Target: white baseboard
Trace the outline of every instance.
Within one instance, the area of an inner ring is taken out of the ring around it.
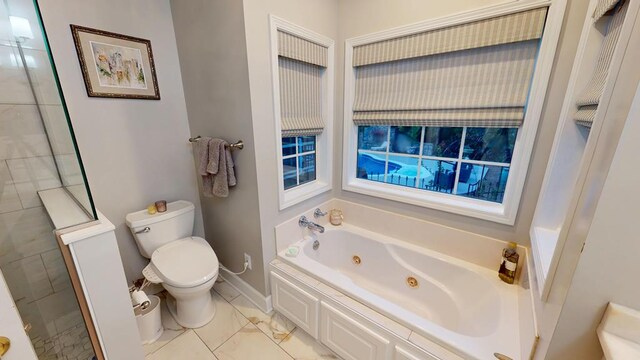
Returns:
[[[251,286],[237,275],[226,272],[222,270],[219,272],[219,276],[223,278],[226,282],[238,291],[248,299],[261,310],[265,313],[269,313],[273,310],[271,298],[271,295],[265,296]]]

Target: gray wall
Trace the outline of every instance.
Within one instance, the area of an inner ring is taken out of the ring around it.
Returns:
[[[497,0],[470,0],[438,3],[409,0],[393,1],[380,0],[304,1],[282,0],[244,0],[241,7],[238,1],[227,0],[214,2],[196,1],[173,3],[173,13],[188,110],[191,134],[223,137],[228,140],[243,139],[248,147],[235,153],[239,183],[227,199],[203,199],[207,238],[213,245],[222,263],[235,269],[241,268],[244,251],[252,255],[255,269],[242,277],[262,293],[267,293],[266,264],[275,257],[274,226],[301,211],[335,196],[440,223],[487,236],[529,244],[528,232],[550,149],[575,52],[584,13],[580,14],[580,5],[576,11],[581,21],[565,24],[555,64],[519,215],[515,226],[507,226],[400,203],[341,191],[342,155],[342,101],[343,44],[345,39],[414,22],[487,6],[502,2]],[[277,151],[274,125],[268,16],[274,14],[336,40],[336,105],[334,130],[334,187],[332,191],[282,211],[278,210],[276,159]],[[171,137],[184,156],[191,156],[190,148],[183,146],[183,135]],[[75,78],[77,91],[84,92],[76,63],[67,76]],[[90,167],[98,167],[83,151],[89,170],[91,184],[96,187]],[[183,168],[194,182],[193,162],[184,162]],[[160,86],[165,100],[169,89],[160,78]],[[177,132],[189,136],[182,117],[182,128]],[[173,35],[164,27],[165,38],[173,39]],[[55,17],[72,18],[72,14],[59,14]],[[152,31],[147,29],[145,37],[153,39]],[[142,25],[132,33],[145,33]],[[107,210],[97,195],[99,207]],[[129,243],[128,233],[121,230],[121,237],[126,236]],[[153,43],[156,54],[160,44]],[[171,74],[176,80],[178,72],[174,70]],[[567,13],[573,19],[573,9]],[[125,258],[130,251],[122,251]],[[168,13],[158,17],[164,20]],[[80,138],[81,152],[84,143]],[[117,27],[106,30],[119,31]]]
[[[141,277],[141,270],[149,261],[141,257],[124,219],[127,213],[145,208],[148,204],[160,199],[173,200],[183,199],[195,203],[197,211],[194,234],[204,235],[191,148],[186,140],[190,135],[169,0],[116,0],[105,2],[74,0],[66,0],[62,9],[59,1],[41,0],[39,2],[63,89],[96,206],[116,227],[116,234],[128,281]],[[87,97],[69,25],[76,24],[148,39],[152,45],[161,97],[160,101],[95,98]]]
[[[278,189],[279,175],[277,171],[277,153],[282,150],[276,148],[277,137],[274,118],[271,64],[271,53],[268,15],[272,14],[330,38],[336,40],[338,28],[337,8],[338,0],[244,0],[244,8],[247,50],[251,91],[251,105],[256,153],[260,210],[261,238],[265,268],[276,255],[274,227],[278,224],[305,210],[331,198],[336,193],[328,192],[279,212]],[[263,284],[268,282],[266,269],[257,270],[254,266],[254,271],[263,271]],[[340,78],[336,77],[336,88],[341,86]],[[340,43],[336,42],[336,48],[340,48]]]
[[[274,226],[287,219],[332,197],[337,197],[423,219],[483,235],[505,240],[513,240],[525,245],[529,244],[529,229],[545,169],[575,54],[586,7],[578,1],[568,7],[546,99],[518,217],[514,226],[509,226],[368,196],[341,191],[342,153],[343,60],[345,39],[431,18],[436,18],[503,2],[498,0],[471,0],[451,2],[428,2],[412,0],[389,1],[385,0],[298,1],[284,0],[259,1],[255,0],[244,0],[244,14],[253,129],[255,142],[258,184],[261,236],[264,266],[275,256]],[[280,151],[276,147],[273,112],[273,102],[268,24],[268,14],[273,14],[336,40],[336,90],[335,98],[334,175],[333,190],[282,211],[278,210],[276,155]]]
[[[273,13],[335,39],[337,35],[337,1],[308,0],[304,1],[285,0],[243,1],[224,0],[220,1],[171,1],[190,124],[193,135],[220,137],[229,140],[243,139],[245,144],[244,150],[234,152],[238,183],[226,199],[202,198],[206,237],[213,246],[221,262],[235,271],[241,270],[245,251],[252,256],[253,270],[241,275],[243,279],[263,294],[268,294],[266,266],[275,256],[274,226],[312,205],[329,199],[332,194],[328,193],[282,212],[278,211],[278,186],[276,136],[273,116],[270,47],[268,14]]]
[[[550,151],[576,50],[579,37],[586,10],[587,1],[570,0],[568,7],[550,81],[527,177],[517,218],[514,226],[504,225],[473,218],[341,190],[342,158],[336,159],[334,171],[335,176],[334,188],[338,189],[338,197],[346,200],[364,204],[411,216],[498,239],[517,242],[523,245],[530,245],[530,239],[528,234]],[[504,2],[499,0],[431,1],[407,0],[340,0],[339,5],[339,35],[338,44],[343,44],[345,39],[433,18],[437,18],[484,7]],[[337,93],[338,119],[342,119],[342,100],[344,65],[342,60],[344,56],[344,46],[337,46],[338,54],[338,70]],[[336,124],[336,139],[342,139],[342,120]],[[336,145],[336,151],[340,157],[342,143]]]
[[[237,0],[191,1],[172,1],[172,11],[175,27],[190,125],[193,135],[217,137],[232,141],[243,139],[245,149],[233,151],[233,156],[236,164],[237,186],[231,189],[229,198],[201,198],[205,228],[206,238],[212,245],[221,263],[234,271],[241,271],[245,252],[251,255],[254,270],[243,274],[242,278],[262,293],[266,293],[262,263],[263,253],[261,243],[255,151],[253,132],[242,2]]]

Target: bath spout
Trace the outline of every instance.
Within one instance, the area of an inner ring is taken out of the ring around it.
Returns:
[[[320,225],[308,220],[305,216],[301,216],[298,223],[300,227],[305,227],[313,231],[317,231],[321,233],[324,233],[325,229],[324,227]]]

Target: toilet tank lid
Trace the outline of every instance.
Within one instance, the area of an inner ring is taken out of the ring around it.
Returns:
[[[126,215],[125,219],[127,224],[130,228],[137,228],[149,225],[157,222],[166,220],[186,213],[195,209],[194,205],[190,202],[182,200],[167,203],[167,211],[161,213],[157,213],[152,215],[148,213],[146,209],[132,213]]]

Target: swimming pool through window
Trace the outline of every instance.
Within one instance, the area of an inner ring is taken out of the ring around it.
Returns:
[[[411,126],[358,126],[358,137],[357,178],[424,190],[450,194],[498,203],[502,204],[518,128],[429,127]]]

